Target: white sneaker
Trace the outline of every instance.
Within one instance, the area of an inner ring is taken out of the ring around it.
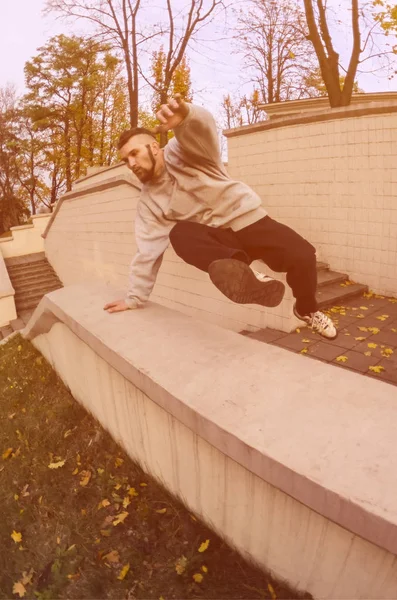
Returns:
[[[330,318],[320,311],[316,311],[308,316],[300,316],[296,309],[296,305],[294,305],[293,311],[295,316],[299,319],[307,323],[311,327],[313,331],[318,333],[325,338],[333,340],[338,336],[338,332],[334,324]]]
[[[284,284],[252,269],[249,265],[241,261],[233,259],[222,259],[211,262],[208,270],[211,280],[218,289],[227,297],[234,302],[242,304],[258,304],[263,306],[272,307],[278,306],[281,302],[283,298],[285,290]]]

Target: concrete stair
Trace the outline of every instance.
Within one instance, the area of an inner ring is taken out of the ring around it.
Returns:
[[[368,290],[368,286],[350,281],[348,275],[330,270],[329,265],[325,263],[317,262],[318,278],[318,282],[316,298],[320,309],[336,305],[337,306],[343,304],[343,301],[359,296]]]
[[[5,261],[10,279],[15,291],[15,301],[17,314],[24,313],[35,309],[43,296],[47,293],[53,291],[62,287],[62,284],[43,253],[11,258]]]

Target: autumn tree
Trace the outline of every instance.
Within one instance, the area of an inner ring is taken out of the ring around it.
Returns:
[[[307,37],[304,14],[296,3],[285,0],[272,1],[266,0],[250,0],[245,7],[236,11],[237,23],[235,34],[239,52],[243,55],[246,69],[245,78],[254,83],[255,88],[260,91],[262,103],[271,103],[304,97],[308,95],[305,83],[307,77],[316,66],[314,50]]]
[[[29,213],[21,188],[18,176],[18,156],[19,150],[18,146],[17,125],[17,99],[15,90],[11,85],[4,88],[0,88],[0,234],[9,230],[10,227],[18,225],[24,220]]]
[[[370,60],[373,65],[372,71],[390,68],[391,64],[388,60],[395,50],[385,47],[379,39],[382,19],[376,16],[373,10],[374,5],[379,5],[383,0],[361,3],[357,0],[349,0],[350,28],[351,50],[346,66],[344,65],[339,53],[336,49],[332,38],[331,31],[336,31],[337,27],[341,28],[343,19],[339,14],[337,19],[326,0],[304,0],[306,19],[309,33],[308,38],[312,44],[317,56],[322,79],[325,86],[331,107],[346,106],[350,104],[352,95],[355,90],[357,73],[363,70],[362,64]],[[346,32],[342,32],[343,38],[346,39]]]
[[[50,39],[46,45],[39,49],[39,54],[25,64],[25,72],[28,91],[25,97],[25,107],[37,129],[46,132],[51,143],[51,151],[47,151],[47,158],[51,160],[52,173],[51,198],[60,186],[60,181],[64,178],[66,190],[71,190],[72,181],[80,177],[86,167],[96,164],[109,164],[115,157],[115,143],[119,129],[126,126],[126,104],[123,92],[124,80],[121,74],[120,62],[110,54],[108,46],[82,37],[60,35]]]
[[[142,43],[158,33],[154,32],[144,35],[138,26],[138,17],[141,6],[141,0],[47,0],[45,13],[54,12],[67,19],[78,20],[85,20],[93,27],[95,40],[99,36],[101,40],[109,44],[121,54],[125,68],[127,82],[126,87],[128,95],[128,104],[130,127],[136,127],[138,120],[139,57],[139,49]]]
[[[222,109],[224,125],[227,129],[236,128],[245,125],[253,124],[261,120],[265,119],[264,113],[260,109],[260,90],[254,89],[250,95],[244,95],[241,97],[234,99],[229,94],[223,97],[222,104]]]

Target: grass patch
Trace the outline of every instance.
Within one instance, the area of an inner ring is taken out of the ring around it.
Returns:
[[[192,599],[235,599],[298,598],[292,590],[278,583],[244,560],[135,464],[91,415],[78,404],[50,366],[32,345],[18,335],[0,347],[0,499],[2,511],[0,526],[0,598],[24,598],[44,600],[65,599]]]

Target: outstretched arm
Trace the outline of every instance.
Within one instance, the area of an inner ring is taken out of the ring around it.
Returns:
[[[166,104],[162,105],[156,115],[161,124],[156,127],[154,131],[155,133],[167,131],[173,129],[177,140],[184,151],[194,158],[208,161],[218,164],[222,163],[217,130],[214,118],[210,112],[201,107],[186,103],[178,94]]]
[[[149,297],[154,286],[162,261],[163,255],[169,244],[169,234],[174,224],[174,222],[160,223],[144,204],[140,202],[138,206],[137,214],[135,222],[135,234],[137,246],[137,251],[130,265],[129,284],[128,290],[125,298],[108,303],[104,306],[104,310],[110,313],[123,311],[136,308],[142,307]]]

